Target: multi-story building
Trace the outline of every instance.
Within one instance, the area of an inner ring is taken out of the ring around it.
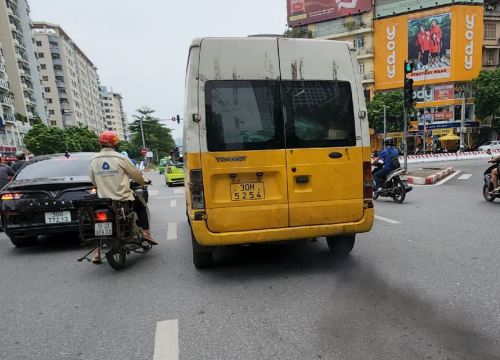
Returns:
[[[0,0],[0,39],[4,61],[4,74],[2,78],[5,82],[8,77],[9,96],[2,95],[5,101],[2,106],[7,112],[4,131],[5,135],[4,141],[13,146],[22,146],[22,140],[25,133],[30,129],[31,125],[36,118],[46,121],[45,105],[40,82],[40,76],[33,38],[32,25],[29,14],[30,10],[26,0]],[[11,115],[13,111],[4,105],[12,105],[16,114],[15,119]],[[8,103],[12,99],[12,104]]]
[[[63,29],[58,25],[39,22],[34,23],[35,37],[41,71],[43,86],[47,103],[48,120],[51,125],[60,127],[77,126],[86,126],[98,133],[105,128],[103,121],[99,88],[99,80],[96,67],[92,62]]]
[[[108,130],[115,131],[119,136],[121,140],[127,140],[127,126],[126,115],[123,109],[122,98],[121,94],[112,91],[108,91],[105,86],[100,86],[102,107],[103,116],[103,120],[105,123],[105,128]]]
[[[500,63],[500,3],[497,1],[485,1],[484,24],[483,54],[483,70],[494,70],[499,67]]]
[[[0,145],[15,145],[16,141],[15,140],[19,135],[15,127],[16,123],[14,112],[13,102],[9,87],[8,76],[6,70],[3,54],[2,44],[0,42]]]

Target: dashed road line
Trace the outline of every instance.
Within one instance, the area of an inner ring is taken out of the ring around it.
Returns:
[[[460,180],[466,180],[471,179],[469,178],[473,175],[471,174],[464,174],[459,177],[457,178]]]
[[[155,197],[151,198],[151,200],[164,199],[181,198],[185,196],[183,195],[172,195],[170,196],[163,196]]]
[[[177,240],[177,223],[170,223],[168,224],[167,235],[167,240]]]
[[[178,328],[178,320],[169,320],[167,321],[163,321],[157,322],[156,328],[155,341],[153,360],[179,360],[179,351]]]
[[[184,188],[176,188],[173,190],[174,194],[184,194]]]
[[[177,200],[173,199],[170,201],[170,207],[177,207]]]
[[[155,196],[159,195],[159,190],[148,190],[149,195],[151,196]]]
[[[375,214],[375,219],[392,224],[401,224],[401,222],[387,218],[376,215]]]

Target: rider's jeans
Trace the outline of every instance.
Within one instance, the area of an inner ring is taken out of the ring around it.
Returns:
[[[387,174],[391,172],[391,169],[386,168],[382,168],[382,169],[376,171],[373,175],[376,184],[376,188],[379,189],[383,187],[382,180]]]

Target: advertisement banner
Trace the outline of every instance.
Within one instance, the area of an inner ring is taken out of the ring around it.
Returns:
[[[433,100],[439,101],[443,100],[447,100],[454,99],[454,85],[452,84],[448,84],[444,85],[434,86],[434,96]]]
[[[375,0],[375,6],[374,17],[375,19],[423,10],[430,8],[434,8],[440,6],[452,5],[452,4],[458,2],[453,0]],[[478,4],[483,4],[483,0],[467,0],[467,3]]]
[[[372,10],[372,0],[287,0],[288,20],[288,25],[291,27],[301,26],[313,23],[321,22],[337,18],[365,12]]]
[[[377,90],[402,88],[404,75],[403,70],[404,61],[411,60],[416,64],[415,69],[411,76],[414,80],[416,86],[458,81],[470,81],[478,75],[481,68],[482,56],[483,22],[483,6],[465,5],[453,5],[453,6],[377,20],[374,21],[375,43],[382,45],[375,48],[375,86]]]

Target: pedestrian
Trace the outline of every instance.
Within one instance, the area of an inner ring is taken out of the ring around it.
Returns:
[[[15,174],[11,167],[9,167],[6,163],[5,158],[0,158],[0,189],[3,189],[10,181]]]
[[[22,151],[17,151],[15,155],[17,159],[15,163],[12,166],[12,170],[16,173],[24,166],[26,162],[25,157],[25,153]]]

